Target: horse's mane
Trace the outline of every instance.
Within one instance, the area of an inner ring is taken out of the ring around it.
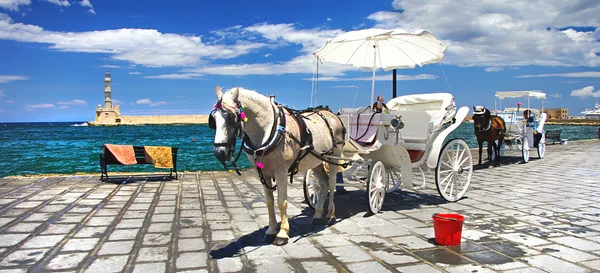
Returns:
[[[266,99],[266,97],[255,91],[241,87],[233,87],[226,90],[223,94],[223,95],[222,99],[224,103],[224,107],[229,111],[233,111],[235,110],[230,108],[234,103],[234,102],[231,97],[234,90],[239,89],[239,92],[238,99],[245,100],[249,100],[258,101]]]

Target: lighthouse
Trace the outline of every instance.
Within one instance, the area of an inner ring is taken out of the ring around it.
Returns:
[[[112,83],[110,71],[109,73],[108,69],[105,73],[104,82],[104,98],[105,96],[104,103],[104,108],[110,109],[111,107],[112,109],[112,96],[111,83]]]
[[[96,114],[95,121],[87,124],[96,125],[116,125],[121,124],[122,120],[120,113],[120,105],[113,105],[112,96],[112,90],[111,86],[112,82],[110,71],[106,71],[104,78],[104,105],[98,104],[96,110]]]

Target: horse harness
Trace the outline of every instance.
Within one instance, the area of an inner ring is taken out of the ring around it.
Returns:
[[[240,156],[242,149],[248,154],[254,157],[255,164],[257,162],[258,157],[265,156],[272,152],[279,145],[285,133],[301,147],[301,148],[296,158],[288,170],[290,177],[290,184],[293,180],[293,175],[298,172],[299,162],[309,154],[311,154],[321,160],[333,165],[339,165],[345,167],[349,164],[348,162],[342,163],[332,162],[323,156],[333,154],[333,148],[344,141],[336,141],[332,128],[326,118],[321,112],[323,110],[331,112],[330,108],[321,106],[302,110],[296,110],[285,107],[273,101],[273,97],[270,97],[270,103],[273,111],[274,121],[269,138],[257,147],[244,132],[244,123],[243,108],[240,101],[234,101],[239,106],[236,111],[235,118],[227,117],[226,122],[235,122],[235,134],[242,138],[242,142],[237,155],[231,162],[237,174],[241,175],[240,169],[238,168],[236,163]],[[318,115],[322,119],[323,119],[329,130],[332,141],[332,149],[318,153],[314,151],[312,133],[306,125],[304,119],[311,119],[304,115],[306,113]],[[295,120],[298,126],[300,135],[300,140],[286,130],[286,120],[284,111],[287,111]],[[222,102],[220,99],[215,106],[215,109],[209,114],[209,127],[216,130],[216,125],[213,115],[215,111],[223,111]],[[262,184],[270,190],[275,190],[277,185],[271,186],[267,185],[264,177],[262,173],[262,167],[257,164],[256,169]],[[226,143],[214,143],[214,145],[231,146],[229,159],[233,153],[233,148],[236,144],[236,137]],[[221,162],[226,170],[229,170],[225,162]],[[346,134],[345,127],[342,133]],[[338,116],[341,125],[342,123]]]

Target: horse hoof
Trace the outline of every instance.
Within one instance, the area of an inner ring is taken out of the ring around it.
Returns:
[[[327,221],[327,225],[330,226],[336,223],[336,218],[334,217],[329,217]]]
[[[273,235],[265,234],[264,241],[266,243],[274,243],[275,239],[276,239],[276,235],[274,233]]]
[[[321,218],[313,218],[311,221],[311,225],[323,225],[324,223],[323,219]]]
[[[289,239],[288,238],[284,238],[276,237],[274,241],[273,240],[273,245],[280,246],[286,245],[287,244]]]

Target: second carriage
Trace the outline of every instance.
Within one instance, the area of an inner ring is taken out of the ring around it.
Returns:
[[[546,144],[544,129],[545,122],[547,118],[547,114],[543,112],[543,103],[542,106],[542,111],[530,107],[530,99],[532,98],[544,100],[547,94],[539,91],[498,91],[495,95],[501,101],[508,98],[527,98],[527,106],[522,108],[519,102],[516,107],[506,108],[500,111],[495,111],[497,115],[501,117],[505,121],[506,127],[506,134],[503,145],[500,150],[502,157],[505,150],[517,150],[521,152],[524,164],[528,162],[530,158],[530,154],[531,150],[537,150],[538,157],[541,159],[545,156]],[[524,118],[523,113],[525,110],[531,113],[529,118]],[[539,138],[536,144],[535,137]],[[537,136],[533,133],[537,131]]]
[[[390,193],[400,188],[413,189],[413,170],[421,171],[424,188],[425,184],[425,176],[422,169],[435,169],[435,181],[437,190],[440,196],[451,202],[460,200],[468,190],[473,171],[472,156],[469,146],[464,140],[457,138],[446,141],[447,136],[459,126],[468,114],[469,108],[465,106],[457,109],[453,96],[448,93],[432,93],[400,96],[387,102],[389,113],[374,113],[370,107],[354,108],[343,108],[339,110],[339,116],[347,130],[343,156],[355,163],[343,172],[346,177],[350,177],[362,168],[367,168],[366,187],[370,211],[377,214],[382,208],[386,193]],[[306,200],[311,207],[315,202],[314,183],[315,175],[309,170],[304,178],[304,192]]]

